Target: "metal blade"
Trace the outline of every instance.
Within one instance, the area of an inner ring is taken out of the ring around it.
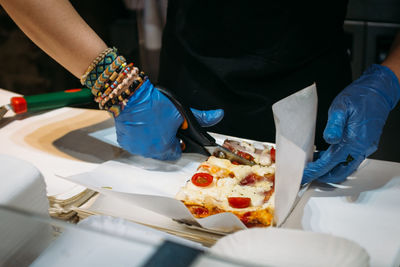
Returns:
[[[2,119],[6,113],[7,113],[10,108],[9,105],[4,105],[0,107],[0,119]]]
[[[252,166],[255,165],[255,162],[251,161],[248,160],[235,154],[229,150],[224,147],[217,145],[213,146],[205,146],[205,147],[210,154],[216,157],[224,159],[227,159],[231,161],[234,161],[240,164],[244,165],[248,165]]]

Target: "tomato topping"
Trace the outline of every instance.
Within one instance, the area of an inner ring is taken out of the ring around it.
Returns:
[[[193,206],[189,207],[189,209],[194,216],[195,214],[195,217],[204,217],[208,215],[209,213],[208,209],[204,207],[200,206]]]
[[[251,212],[248,212],[244,213],[240,219],[245,225],[249,222],[249,218],[251,214]]]
[[[271,182],[274,182],[275,178],[275,174],[264,174],[264,178]]]
[[[233,208],[246,208],[250,206],[251,200],[250,198],[246,197],[228,197],[228,199],[229,205]]]
[[[211,184],[213,180],[213,176],[207,173],[195,173],[191,179],[192,183],[196,185],[197,186],[201,187],[205,187]]]
[[[251,173],[248,175],[240,181],[240,185],[249,185],[253,184],[257,181],[259,181],[263,179],[263,177],[258,175],[254,173]]]
[[[241,151],[237,151],[237,155],[250,161],[253,161],[254,159],[255,158],[251,155],[245,152]]]
[[[272,162],[275,162],[275,157],[276,151],[274,147],[272,147],[270,151],[271,159]]]
[[[265,191],[264,194],[264,198],[263,202],[265,203],[268,202],[268,201],[272,195],[274,191],[273,187],[272,189],[268,190],[270,191]]]
[[[236,161],[235,161],[230,162],[234,165],[239,165],[241,164]]]

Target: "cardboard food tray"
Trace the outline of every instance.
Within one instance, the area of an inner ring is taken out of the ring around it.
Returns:
[[[247,228],[234,214],[227,212],[214,215],[199,219],[194,218],[185,205],[173,197],[193,174],[200,163],[207,159],[203,156],[195,154],[184,154],[181,159],[175,162],[165,162],[134,156],[129,159],[108,161],[91,172],[76,175],[63,178],[109,196],[116,197],[188,225],[193,228],[200,229],[219,234],[227,233]],[[275,222],[278,227],[282,224],[291,211],[298,198],[298,194],[303,171],[305,164],[312,156],[314,136],[317,103],[316,88],[312,85],[274,104],[273,109],[277,131],[276,140],[275,209]],[[250,142],[256,142],[252,140],[240,139],[226,135],[213,134],[219,144],[226,139],[243,140]],[[109,135],[105,136],[106,130],[96,137],[102,139],[112,140]]]

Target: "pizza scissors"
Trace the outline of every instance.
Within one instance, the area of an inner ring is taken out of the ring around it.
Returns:
[[[178,128],[177,136],[180,140],[182,151],[185,153],[197,153],[209,156],[213,155],[219,158],[223,158],[245,165],[254,165],[255,163],[240,156],[235,154],[226,148],[216,143],[216,141],[198,122],[190,109],[185,106],[175,97],[171,91],[163,87],[157,86],[157,89],[165,95],[176,107],[184,119],[184,121],[179,129]]]

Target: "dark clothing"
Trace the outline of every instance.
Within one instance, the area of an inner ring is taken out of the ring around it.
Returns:
[[[169,0],[167,21],[163,36],[163,44],[161,54],[159,83],[169,88],[188,106],[200,109],[222,108],[226,111],[223,121],[209,130],[216,132],[263,141],[274,141],[275,131],[271,105],[277,101],[299,90],[316,82],[319,100],[316,142],[319,149],[323,143],[322,133],[326,124],[328,107],[333,99],[351,80],[351,71],[343,40],[343,24],[347,4],[346,0],[328,1],[294,1],[289,3],[278,1],[249,1]]]

